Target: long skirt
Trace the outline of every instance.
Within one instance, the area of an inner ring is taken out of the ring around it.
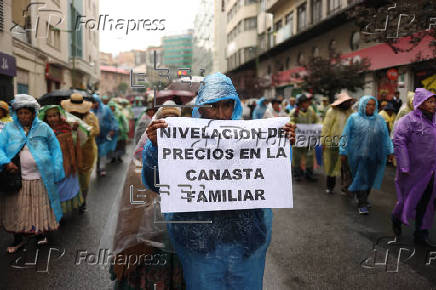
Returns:
[[[23,233],[36,234],[44,232],[57,230],[59,226],[57,222],[49,201],[48,193],[41,179],[36,180],[23,180],[21,189],[18,193],[5,195],[2,196],[2,216],[3,226],[6,231],[16,233]]]

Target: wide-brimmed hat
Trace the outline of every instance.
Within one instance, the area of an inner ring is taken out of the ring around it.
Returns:
[[[7,116],[9,113],[9,105],[4,101],[0,101],[0,108],[4,110]]]
[[[337,98],[336,99],[331,105],[332,106],[337,106],[347,101],[353,100],[353,98],[352,98],[346,93],[339,93],[341,94],[337,94]]]
[[[157,111],[153,117],[155,120],[165,118],[170,115],[174,115],[180,117],[181,115],[181,111],[180,107],[176,107],[176,103],[175,102],[171,100],[167,100],[167,101],[163,103],[163,107],[160,107]]]
[[[77,112],[83,114],[89,112],[92,106],[92,103],[83,99],[83,96],[80,94],[75,93],[71,94],[70,99],[61,101],[61,106],[68,112]]]

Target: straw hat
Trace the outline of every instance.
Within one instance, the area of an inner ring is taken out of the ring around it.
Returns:
[[[352,98],[346,93],[340,93],[339,95],[338,93],[336,100],[330,105],[333,106],[337,106],[347,101],[352,100],[354,99]]]
[[[180,117],[181,115],[181,111],[180,107],[170,107],[172,106],[176,106],[176,104],[175,102],[171,100],[168,100],[162,104],[165,106],[159,108],[158,110],[153,117],[155,120],[165,118],[170,115],[174,115]]]
[[[61,106],[68,112],[77,112],[83,114],[89,112],[92,106],[92,103],[88,101],[84,100],[82,95],[77,93],[73,93],[72,95],[71,93],[70,99],[61,101]]]
[[[9,113],[9,108],[8,104],[4,101],[0,101],[0,108],[4,110],[7,116]]]

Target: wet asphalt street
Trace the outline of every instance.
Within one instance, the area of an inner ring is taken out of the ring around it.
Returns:
[[[272,241],[268,251],[264,280],[264,290],[300,289],[436,289],[436,260],[427,266],[426,248],[413,246],[413,228],[404,229],[404,237],[401,241],[402,246],[386,245],[392,238],[389,216],[395,201],[395,193],[393,184],[394,170],[390,167],[386,172],[382,190],[372,192],[370,198],[372,208],[369,216],[359,216],[355,205],[351,199],[337,194],[328,196],[324,192],[324,179],[318,170],[319,183],[300,182],[294,185],[294,209],[286,209],[274,210],[273,231]],[[10,255],[5,252],[7,246],[12,240],[12,235],[0,230],[0,289],[110,289],[112,285],[107,269],[94,265],[76,265],[77,252],[81,250],[97,253],[100,246],[100,239],[107,224],[114,201],[121,188],[128,162],[108,165],[108,176],[104,178],[92,178],[92,189],[88,202],[88,211],[83,217],[76,214],[65,221],[58,232],[49,235],[50,244],[38,252],[39,257],[36,265],[31,265],[37,253],[33,243],[29,243],[25,252]],[[387,261],[384,263],[386,250],[389,250]],[[51,253],[50,263],[45,262]],[[374,252],[373,245],[379,240]],[[404,248],[399,256],[399,247]],[[397,267],[398,255],[400,259]],[[433,229],[433,237],[436,233]]]

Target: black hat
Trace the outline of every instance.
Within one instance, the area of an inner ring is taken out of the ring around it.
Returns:
[[[304,102],[309,100],[310,99],[306,96],[308,95],[302,94],[298,94],[296,97],[296,101],[297,105],[298,105]]]

